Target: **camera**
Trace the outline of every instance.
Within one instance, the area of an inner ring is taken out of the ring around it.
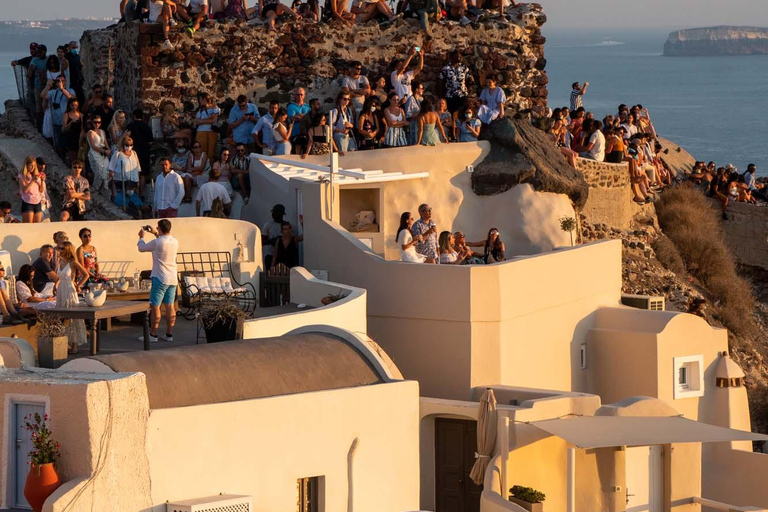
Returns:
[[[145,231],[150,231],[152,230],[151,226],[147,225],[145,226],[144,226],[141,228]]]
[[[55,110],[59,110],[61,105],[59,104],[61,103],[53,102],[52,104],[52,108]]]

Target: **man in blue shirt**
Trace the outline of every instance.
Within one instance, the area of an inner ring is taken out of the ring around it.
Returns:
[[[58,147],[62,146],[62,137],[61,137],[63,121],[63,117],[66,110],[67,104],[70,98],[76,97],[74,90],[66,88],[66,77],[62,74],[47,84],[41,95],[43,99],[45,109],[50,109],[53,128],[54,147]]]
[[[240,95],[237,99],[237,103],[230,111],[229,117],[228,121],[234,143],[234,145],[241,144],[245,144],[249,154],[255,148],[251,137],[251,133],[259,117],[258,108],[253,104],[248,102],[246,95]]]
[[[302,154],[307,141],[307,137],[300,137],[301,133],[301,122],[304,116],[309,113],[310,109],[309,105],[305,103],[305,98],[306,94],[304,89],[299,87],[294,94],[294,101],[290,103],[287,108],[288,118],[288,124],[293,123],[293,127],[290,135],[290,139],[295,153]]]
[[[42,125],[44,113],[43,102],[41,94],[46,84],[46,62],[47,46],[40,44],[37,48],[37,55],[31,61],[28,70],[28,81],[34,84],[34,89],[35,109],[37,117],[37,125],[39,129]]]
[[[274,117],[279,109],[279,102],[275,100],[271,100],[269,107],[269,113],[259,119],[251,133],[254,142],[259,149],[258,152],[265,155],[272,155],[275,149],[274,138],[272,132]]]

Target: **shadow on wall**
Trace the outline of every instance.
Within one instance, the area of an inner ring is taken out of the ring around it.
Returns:
[[[22,244],[22,240],[17,236],[10,235],[5,237],[2,242],[2,249],[9,252],[12,265],[11,271],[15,274],[17,274],[21,266],[26,263],[30,263],[37,258],[36,254],[37,250],[27,253],[20,251],[19,248]],[[11,272],[7,272],[6,275],[10,276]]]

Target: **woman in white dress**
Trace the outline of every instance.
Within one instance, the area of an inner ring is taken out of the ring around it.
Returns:
[[[66,241],[62,245],[57,273],[59,279],[56,294],[56,307],[75,307],[79,305],[78,291],[88,281],[89,273],[77,260],[73,243]],[[67,330],[69,349],[70,354],[78,353],[78,346],[86,343],[86,333],[84,320],[71,320]]]
[[[415,244],[423,239],[421,235],[414,238],[412,235],[410,229],[414,222],[414,219],[410,212],[404,212],[401,216],[399,229],[396,236],[396,240],[400,251],[402,261],[420,263],[424,263],[426,257],[416,252],[415,248]]]
[[[293,122],[287,124],[287,110],[282,106],[275,115],[272,131],[273,138],[275,142],[276,148],[275,155],[286,155],[291,154],[292,146],[291,142],[289,140],[289,135],[292,131],[293,127]]]
[[[92,128],[87,134],[87,139],[89,147],[88,157],[91,168],[94,174],[93,190],[97,191],[107,190],[109,158],[111,153],[105,132],[101,127],[102,122],[101,117],[97,115],[91,120]]]

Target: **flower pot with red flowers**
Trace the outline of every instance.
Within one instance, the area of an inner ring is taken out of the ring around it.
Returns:
[[[36,512],[41,512],[46,499],[61,485],[59,477],[55,469],[54,465],[60,456],[60,444],[52,439],[52,433],[49,427],[49,416],[36,413],[23,418],[25,427],[30,432],[34,450],[29,452],[30,462],[30,470],[25,484],[24,495],[31,508]]]

